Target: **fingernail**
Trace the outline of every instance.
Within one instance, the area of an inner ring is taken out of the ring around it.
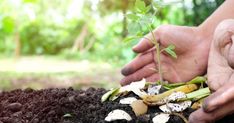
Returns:
[[[209,112],[208,108],[206,107],[208,107],[206,101],[204,100],[202,105],[202,109],[206,112]]]
[[[133,46],[132,50],[137,53],[139,52],[137,48],[138,48],[138,45],[134,45],[136,46]]]
[[[124,77],[122,80],[121,78],[120,85],[122,86],[126,85]]]
[[[136,49],[138,45],[136,45],[138,44],[134,45],[132,49]]]
[[[207,112],[212,112],[215,108],[216,107],[211,107],[210,105],[210,101],[207,99],[206,98],[203,102],[202,107],[203,111],[209,113]]]
[[[126,76],[130,74],[131,74],[132,71],[131,68],[125,67],[121,70],[122,75]]]

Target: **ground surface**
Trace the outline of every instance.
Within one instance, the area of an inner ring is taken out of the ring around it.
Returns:
[[[118,82],[122,77],[120,71],[121,66],[112,63],[106,62],[99,62],[95,61],[95,62],[87,60],[71,60],[61,59],[57,57],[33,56],[35,57],[29,56],[31,57],[21,57],[20,59],[6,58],[0,58],[0,90],[10,90],[20,88],[25,88],[29,87],[37,89],[50,88],[66,88],[72,86],[78,88],[86,88],[91,86],[108,88],[118,86]]]
[[[150,116],[142,116],[136,118],[131,108],[127,105],[119,105],[118,101],[101,103],[100,100],[101,96],[106,92],[104,89],[98,89],[90,88],[86,91],[80,90],[74,90],[71,88],[67,89],[50,89],[40,90],[36,91],[31,89],[21,90],[16,90],[8,92],[4,92],[0,93],[0,123],[105,123],[104,119],[111,110],[118,109],[123,109],[131,115],[134,120],[130,121],[133,123],[150,123],[152,118],[153,114],[159,110],[155,108],[152,108],[147,112],[151,114]],[[183,121],[178,117],[173,116],[169,122],[172,123],[179,123]],[[188,118],[189,111],[188,109],[184,115]],[[233,121],[228,121],[226,120],[222,123],[233,123]],[[123,123],[127,121],[117,121]]]

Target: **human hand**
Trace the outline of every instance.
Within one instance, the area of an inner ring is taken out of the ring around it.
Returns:
[[[161,53],[161,60],[163,75],[163,79],[167,81],[172,82],[187,81],[198,75],[202,75],[206,71],[210,44],[210,38],[203,36],[198,27],[175,26],[173,25],[163,25],[158,28],[153,32],[155,35],[157,40],[160,44],[161,47],[166,47],[171,44],[175,45],[175,51],[177,55],[177,59],[173,58],[166,53]],[[159,79],[159,75],[156,71],[151,69],[157,67],[155,59],[155,52],[154,45],[147,39],[152,39],[152,35],[148,34],[133,48],[133,51],[140,54],[136,58],[129,63],[122,69],[122,74],[126,76],[121,80],[121,84],[124,85],[128,84],[131,82],[140,80],[145,77],[147,81],[155,81]]]
[[[234,113],[234,58],[234,47],[233,43],[234,39],[234,20],[227,20],[220,23],[215,32],[209,56],[208,69],[208,84],[211,90],[215,91],[212,95],[205,99],[204,103],[202,108],[198,110],[191,114],[189,121],[192,123],[208,123],[213,122],[229,114]]]

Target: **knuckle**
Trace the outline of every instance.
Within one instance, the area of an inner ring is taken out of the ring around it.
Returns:
[[[212,79],[208,79],[207,83],[211,92],[216,92],[214,91],[219,90],[217,89],[222,86],[218,85],[220,84],[218,83]],[[209,67],[209,66],[208,65],[208,67]]]
[[[158,35],[165,35],[166,31],[169,27],[169,25],[162,25],[158,26],[155,30],[155,34]]]
[[[129,76],[129,79],[135,82],[135,81],[139,81],[141,79],[140,75],[141,76],[140,72],[137,72],[133,73],[133,74]]]
[[[151,82],[153,81],[152,77],[148,77],[147,79],[146,77],[146,81]]]
[[[221,31],[227,31],[231,29],[233,27],[234,23],[234,19],[227,19],[225,20],[224,20],[218,24],[217,28],[216,28],[215,32],[218,33]]]
[[[219,48],[223,48],[224,47],[231,42],[231,38],[233,34],[234,26],[234,19],[229,19],[225,20],[219,23],[220,24],[216,27],[214,35],[214,41],[215,47]]]
[[[153,63],[148,64],[146,67],[145,65],[146,70],[145,68],[146,72],[149,68],[155,68],[155,64]]]

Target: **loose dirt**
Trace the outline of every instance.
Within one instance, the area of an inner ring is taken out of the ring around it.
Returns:
[[[137,117],[134,114],[130,106],[126,105],[119,104],[119,99],[113,102],[108,101],[108,102],[101,103],[101,96],[107,91],[104,89],[100,89],[90,88],[86,90],[74,90],[72,87],[67,89],[54,89],[34,90],[30,89],[20,90],[15,90],[8,92],[0,92],[0,123],[105,123],[104,120],[108,113],[115,109],[121,109],[125,111],[130,114],[133,120],[128,123],[151,123],[151,120],[155,113],[161,111],[155,107],[151,107],[148,111],[149,115],[145,115]],[[169,123],[183,123],[182,119],[176,116],[171,116]],[[234,116],[229,116],[218,123],[234,123]],[[185,117],[189,117],[187,116],[194,110],[188,109],[183,113]],[[112,123],[125,123],[128,121],[120,120]],[[134,96],[131,92],[130,95]]]

